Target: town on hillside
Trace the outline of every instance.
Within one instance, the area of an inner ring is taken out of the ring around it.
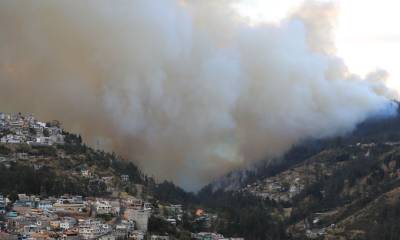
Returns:
[[[217,232],[200,230],[210,228],[217,215],[200,208],[189,208],[182,204],[162,202],[148,195],[140,174],[136,174],[132,164],[118,166],[124,162],[104,160],[110,155],[79,145],[70,144],[75,141],[80,142],[80,137],[73,137],[62,129],[59,121],[40,122],[31,115],[0,113],[0,168],[2,172],[0,178],[1,189],[0,196],[0,239],[100,239],[105,240],[128,239],[143,239],[160,240],[177,239],[176,235],[180,234],[179,239],[220,240],[224,239],[239,240],[244,238],[227,238]],[[183,223],[194,229],[198,226],[204,226],[195,231],[181,231]],[[27,192],[21,192],[13,189],[14,185]],[[87,161],[88,157],[95,159],[93,164]],[[71,193],[81,191],[85,196]],[[15,173],[20,175],[18,179],[14,179]],[[40,194],[33,194],[36,190]],[[16,183],[20,178],[22,182]]]

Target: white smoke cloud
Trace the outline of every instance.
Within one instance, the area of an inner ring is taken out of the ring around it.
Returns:
[[[266,156],[277,156],[302,139],[324,137],[348,132],[358,123],[372,114],[380,113],[389,106],[389,99],[395,96],[383,83],[387,75],[382,71],[370,74],[365,80],[350,73],[340,58],[336,57],[331,35],[336,9],[334,4],[318,4],[310,2],[278,25],[249,26],[229,7],[233,1],[180,1],[176,0],[154,1],[141,0],[97,1],[24,1],[2,0],[0,6],[0,108],[5,110],[34,112],[40,117],[61,119],[68,129],[82,132],[90,142],[100,137],[108,140],[113,150],[136,162],[148,172],[158,178],[172,179],[188,189],[195,189],[218,175]]]

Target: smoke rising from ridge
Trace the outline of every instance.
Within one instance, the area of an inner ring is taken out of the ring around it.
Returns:
[[[102,137],[113,150],[134,161],[147,172],[159,178],[172,179],[188,189],[195,189],[218,175],[266,156],[277,156],[302,139],[324,137],[345,133],[372,114],[393,112],[389,100],[396,95],[383,84],[388,75],[383,71],[377,71],[362,79],[348,71],[342,60],[335,55],[332,31],[337,10],[335,5],[309,2],[278,25],[267,24],[250,26],[229,7],[232,1],[180,1],[176,0],[154,1],[141,0],[99,1],[25,1],[3,0],[0,5],[0,110],[31,112],[41,118],[62,120],[66,128],[79,132],[91,143]]]

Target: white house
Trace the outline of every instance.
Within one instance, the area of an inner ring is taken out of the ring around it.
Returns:
[[[95,204],[96,213],[99,214],[108,214],[112,212],[112,208],[111,204],[107,201],[101,201],[97,200]]]
[[[95,239],[110,232],[112,230],[111,226],[107,224],[103,224],[99,221],[91,220],[93,219],[87,219],[89,220],[82,221],[80,222],[79,227],[79,235],[85,239]]]
[[[73,227],[76,223],[77,222],[75,218],[69,217],[64,217],[60,222],[60,228],[64,230],[67,230]]]
[[[124,182],[128,182],[129,180],[129,175],[121,175],[121,180]]]
[[[81,175],[84,177],[91,177],[91,173],[90,170],[86,169],[82,169],[84,170],[81,170]]]
[[[49,137],[39,137],[37,138],[36,139],[36,144],[41,145],[45,145],[50,146],[54,144],[53,140]]]
[[[43,210],[47,211],[53,208],[53,205],[51,201],[47,200],[41,200],[38,204],[38,208]]]

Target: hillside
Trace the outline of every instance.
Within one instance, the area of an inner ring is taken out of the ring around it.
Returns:
[[[53,121],[45,123],[37,120],[32,116],[19,114],[8,115],[0,113],[0,193],[21,192],[32,194],[56,195],[67,194],[76,194],[84,196],[92,196],[117,195],[122,191],[148,199],[156,198],[161,201],[184,202],[190,195],[171,183],[166,182],[158,183],[152,178],[147,176],[131,161],[124,159],[116,154],[94,149],[84,144],[80,135],[67,132],[61,128],[61,122]],[[165,187],[170,195],[162,192]]]
[[[202,239],[232,237],[238,239],[266,239],[287,239],[278,211],[274,207],[273,203],[249,194],[240,192],[223,194],[211,200],[185,191],[170,181],[159,182],[143,173],[134,163],[115,154],[94,149],[84,144],[81,136],[63,130],[59,121],[41,122],[29,114],[0,114],[0,229],[14,235],[24,233],[24,224],[33,225],[52,236],[61,236],[66,233],[55,228],[49,231],[41,226],[36,226],[36,222],[44,217],[40,209],[38,217],[36,207],[43,202],[54,204],[67,198],[71,201],[83,198],[87,206],[92,205],[83,212],[75,212],[69,217],[76,218],[75,214],[90,220],[92,209],[97,207],[97,202],[122,203],[130,202],[132,198],[144,203],[138,206],[140,211],[151,209],[151,215],[148,220],[148,232],[135,228],[134,230],[149,237],[154,236],[161,236],[173,239]],[[132,219],[121,212],[119,215],[105,216],[113,230],[110,234],[122,235],[116,227],[122,224],[128,229],[123,219]],[[14,217],[24,221],[18,229],[14,229]],[[30,202],[23,212],[19,212],[21,201]],[[26,212],[34,216],[35,221],[25,219]],[[136,232],[126,232],[121,236],[126,237]],[[64,215],[57,215],[53,218],[62,220]],[[100,221],[105,219],[95,218]]]
[[[80,135],[69,133],[62,129],[59,121],[41,122],[30,115],[0,113],[0,232],[10,233],[9,239],[14,239],[17,235],[32,236],[39,234],[54,237],[49,239],[58,239],[68,233],[77,237],[72,239],[96,239],[101,235],[106,235],[111,238],[136,239],[131,236],[157,236],[157,234],[175,239],[189,239],[191,234],[188,229],[196,226],[194,212],[196,208],[192,204],[196,203],[194,195],[185,191],[168,181],[158,182],[142,173],[134,163],[115,154],[94,149],[84,144]],[[44,221],[48,223],[48,216],[57,221],[64,221],[65,217],[72,219],[74,227],[66,231],[57,227],[52,227],[36,223]],[[62,207],[64,199],[68,202],[83,207],[65,212]],[[88,236],[89,233],[84,231],[88,226],[96,236]],[[100,231],[98,223],[106,223],[107,228]],[[111,204],[117,205],[115,212],[111,212]],[[26,229],[30,226],[38,230],[31,231]],[[107,210],[95,210],[100,206]],[[78,219],[85,222],[77,224]],[[121,232],[120,227],[126,230]],[[132,201],[137,204],[132,206]]]
[[[371,119],[359,125],[352,133],[345,136],[328,139],[309,141],[295,147],[284,156],[271,164],[259,163],[256,168],[230,174],[219,181],[213,183],[202,190],[207,193],[217,195],[222,191],[231,191],[251,194],[266,200],[275,202],[279,213],[282,217],[288,236],[294,239],[400,239],[399,227],[400,213],[399,209],[400,199],[400,115],[391,118]]]
[[[160,183],[142,173],[136,165],[112,153],[108,153],[86,146],[79,135],[68,133],[60,127],[58,122],[40,123],[36,130],[32,129],[37,122],[30,127],[14,121],[15,126],[2,126],[0,149],[0,192],[14,201],[18,198],[17,194],[37,195],[43,198],[68,194],[92,198],[119,199],[127,194],[151,203],[154,211],[149,221],[150,232],[168,236],[172,239],[188,239],[192,238],[201,239],[210,235],[190,235],[205,232],[231,237],[243,237],[247,239],[344,239],[398,239],[400,235],[400,158],[400,115],[391,118],[371,119],[361,124],[349,135],[334,138],[308,141],[294,147],[284,156],[269,163],[263,161],[249,169],[232,173],[202,189],[198,194],[188,193],[170,182],[165,181]],[[167,221],[170,217],[169,207],[178,204],[183,206],[181,215],[174,225]]]

